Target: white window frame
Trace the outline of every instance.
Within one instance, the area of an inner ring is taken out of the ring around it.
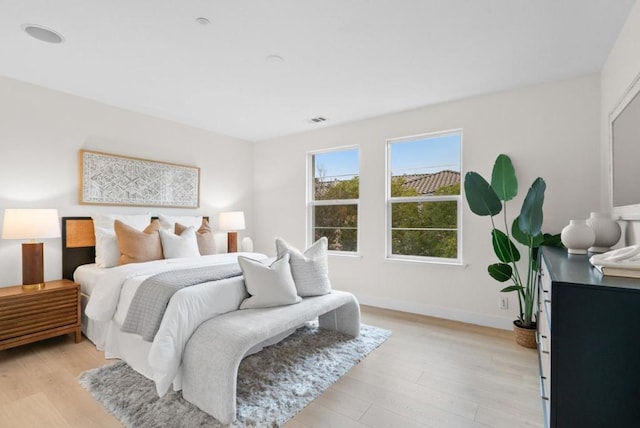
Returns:
[[[326,149],[311,151],[307,153],[307,180],[306,203],[307,207],[306,214],[306,246],[308,247],[313,243],[315,238],[314,229],[314,207],[319,206],[344,205],[355,205],[358,213],[357,224],[356,251],[343,251],[329,250],[329,253],[335,255],[344,255],[355,256],[359,255],[361,232],[360,221],[361,215],[359,199],[314,200],[315,191],[314,182],[315,175],[313,157],[318,154],[342,151],[354,150],[358,150],[358,177],[360,177],[361,161],[361,152],[358,145],[344,146]]]
[[[389,139],[386,142],[386,180],[385,185],[386,215],[386,235],[385,239],[386,257],[387,260],[395,260],[456,265],[463,265],[463,253],[462,248],[463,244],[462,233],[463,193],[462,172],[463,134],[462,129],[455,129],[445,131],[419,134]],[[445,195],[431,196],[427,195],[408,197],[392,197],[391,194],[391,148],[394,143],[402,143],[421,139],[441,137],[449,135],[459,135],[460,141],[460,163],[461,183],[459,195]],[[392,254],[392,204],[403,202],[438,202],[441,201],[457,201],[457,258],[432,257],[412,255],[406,255]]]

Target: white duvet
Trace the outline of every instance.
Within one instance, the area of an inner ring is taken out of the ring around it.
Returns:
[[[147,358],[159,396],[163,396],[170,388],[179,375],[183,351],[190,336],[201,323],[220,314],[238,309],[240,304],[247,294],[242,277],[235,277],[196,285],[184,288],[175,293],[168,305],[163,320],[153,341]],[[98,276],[84,314],[95,321],[114,321],[113,325],[121,325],[137,288],[144,279],[154,274],[171,270],[177,270],[208,265],[236,263],[238,254],[260,260],[266,259],[267,255],[256,253],[230,253],[184,259],[168,259],[136,264],[132,264],[106,269],[104,274]]]

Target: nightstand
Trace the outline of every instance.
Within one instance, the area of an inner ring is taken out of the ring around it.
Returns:
[[[21,286],[15,286],[0,288],[0,350],[9,348],[73,332],[76,344],[81,341],[80,285],[68,280],[47,281],[43,289],[31,291],[23,290]]]

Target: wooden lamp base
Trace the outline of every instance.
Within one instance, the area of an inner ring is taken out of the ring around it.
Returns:
[[[237,232],[228,232],[228,253],[232,253],[237,252]]]
[[[22,288],[26,290],[36,290],[43,289],[45,285],[44,283],[43,250],[44,245],[41,241],[40,243],[22,243],[22,273],[23,283]]]

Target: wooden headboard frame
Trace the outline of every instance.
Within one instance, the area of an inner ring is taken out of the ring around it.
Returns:
[[[78,266],[95,262],[95,239],[93,221],[91,217],[62,217],[62,273],[64,279],[73,280],[73,273]]]
[[[95,262],[95,239],[93,221],[91,217],[62,217],[62,270],[63,278],[73,280],[73,273],[78,266]],[[204,219],[209,220],[209,216],[204,216]],[[153,220],[158,217],[152,217]]]

